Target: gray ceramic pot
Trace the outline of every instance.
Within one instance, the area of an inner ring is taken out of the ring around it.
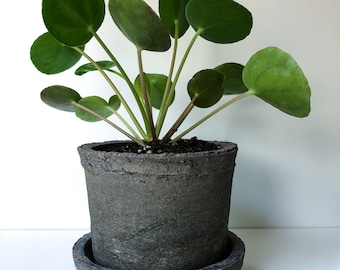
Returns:
[[[85,171],[91,220],[91,230],[92,252],[95,263],[104,267],[120,270],[161,270],[198,269],[219,261],[224,258],[228,248],[228,224],[231,188],[237,150],[237,146],[232,143],[216,142],[221,146],[219,150],[202,152],[179,154],[140,154],[109,152],[94,149],[103,149],[103,144],[125,143],[121,141],[82,145],[78,149]]]

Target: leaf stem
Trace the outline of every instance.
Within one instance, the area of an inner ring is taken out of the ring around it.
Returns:
[[[141,113],[144,123],[146,124],[148,120],[146,113],[140,100],[136,90],[132,82],[131,81],[123,68],[115,57],[110,50],[96,32],[92,33],[100,45],[104,50],[116,66],[120,72],[121,73],[121,77],[126,81],[135,99]],[[140,126],[138,120],[139,129],[137,125],[136,125],[140,133],[142,134],[140,130],[141,129],[142,130],[141,126]],[[146,135],[143,130],[144,135],[142,136]]]
[[[191,101],[177,120],[169,130],[165,136],[163,138],[160,143],[167,143],[170,139],[173,134],[177,131],[179,126],[181,125],[188,115],[192,110],[195,107],[194,102],[196,100],[197,96],[195,96]]]
[[[158,140],[156,133],[155,127],[154,125],[152,111],[146,87],[145,76],[143,69],[142,56],[142,50],[138,48],[137,47],[138,63],[140,75],[141,86],[142,90],[145,107],[146,112],[148,119],[148,127],[150,128],[153,142],[156,143]]]
[[[97,113],[90,109],[76,102],[72,102],[75,106],[79,108],[84,110],[100,119],[100,120],[104,121],[113,127],[126,136],[136,143],[141,146],[145,146],[145,145],[142,140],[139,140],[112,122],[106,118]]]
[[[133,122],[142,136],[143,138],[147,139],[147,135],[146,134],[140,125],[134,114],[122,95],[118,89],[104,71],[93,59],[82,50],[81,49],[77,47],[72,47],[81,54],[91,62],[98,70],[106,80],[111,87],[114,91],[122,103],[126,110],[130,116]]]
[[[142,141],[142,140],[137,133],[123,117],[115,110],[110,107],[108,107],[109,110],[113,112],[113,114],[115,114],[120,121],[125,125],[137,140]]]
[[[177,19],[175,22],[175,29],[174,44],[172,58],[171,62],[167,81],[164,93],[159,111],[158,117],[156,125],[156,133],[158,137],[160,133],[162,128],[162,127],[164,123],[166,111],[167,111],[166,106],[167,100],[168,98],[171,85],[174,68],[176,60],[178,46],[179,28],[179,24]]]
[[[200,120],[194,124],[186,130],[180,134],[175,138],[171,141],[175,142],[182,138],[184,136],[191,131],[213,116],[225,108],[239,100],[253,94],[254,93],[250,90],[247,91],[237,96],[223,104],[217,108]]]
[[[160,130],[163,125],[164,121],[168,110],[171,103],[171,99],[174,94],[176,85],[177,83],[183,68],[190,52],[195,42],[202,31],[203,30],[198,30],[193,37],[187,48],[176,73],[174,80],[171,86],[165,102],[165,107],[164,105],[163,111],[160,112],[158,125]]]

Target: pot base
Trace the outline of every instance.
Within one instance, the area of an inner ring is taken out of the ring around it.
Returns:
[[[214,264],[209,265],[203,268],[197,269],[198,270],[239,270],[242,268],[245,251],[245,247],[243,241],[230,231],[228,237],[230,245],[228,254],[226,254],[226,258],[221,261]],[[77,270],[119,270],[101,266],[95,263],[93,259],[91,243],[91,233],[86,234],[75,243],[73,247],[73,257],[75,264]]]

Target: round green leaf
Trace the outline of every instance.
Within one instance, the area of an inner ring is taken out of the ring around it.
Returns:
[[[96,96],[90,96],[82,99],[78,101],[78,105],[79,104],[91,110],[105,118],[106,118],[112,115],[113,113],[112,111],[108,109],[109,105],[108,104],[105,100],[100,97]],[[76,112],[76,116],[85,121],[90,122],[94,122],[102,120],[100,119],[96,116],[82,109],[83,108],[76,107],[75,112]]]
[[[114,111],[118,111],[119,107],[120,109],[121,102],[117,95],[113,95],[109,100],[109,107],[113,109]]]
[[[191,99],[193,100],[195,97],[194,105],[198,107],[205,108],[209,107],[215,104],[220,100],[223,95],[225,85],[224,76],[221,72],[211,69],[206,69],[208,70],[203,70],[195,74],[193,78],[189,81],[187,89]]]
[[[78,52],[73,49],[62,44],[52,37],[50,33],[48,32],[42,35],[35,40],[31,47],[30,54],[31,60],[37,69],[43,73],[48,74],[54,74],[62,72],[70,68],[76,64],[82,56]]]
[[[307,80],[301,69],[291,55],[275,47],[268,47],[258,52],[252,56],[244,68],[243,73],[243,80],[245,84],[252,93],[285,113],[298,117],[305,117],[309,115],[310,109],[310,98],[311,94],[309,85]]]
[[[109,8],[111,16],[117,26],[121,31],[135,46],[141,50],[156,51],[162,52],[168,50],[171,45],[170,37],[167,30],[155,12],[142,0],[109,0]]]
[[[92,63],[88,63],[79,67],[75,72],[76,75],[82,75],[88,72],[95,71],[97,71],[97,69]],[[111,68],[115,66],[115,65],[113,62],[109,61],[97,61],[99,62],[95,62],[104,70],[111,71]]]
[[[146,87],[151,106],[156,109],[160,109],[166,86],[168,77],[164,75],[160,74],[143,74],[145,75]],[[135,80],[134,85],[137,93],[140,98],[143,99],[143,95],[141,85],[140,77],[139,74]],[[173,102],[175,97],[175,94],[174,94],[171,101],[170,106]]]
[[[43,102],[52,107],[60,110],[72,112],[75,112],[75,107],[74,103],[77,103],[81,98],[81,96],[74,90],[70,88],[64,87],[66,86],[54,85],[56,86],[51,86],[44,89],[41,93],[41,98]]]
[[[225,80],[225,84],[224,95],[233,94],[239,94],[248,91],[247,87],[245,86],[243,81],[242,78],[242,74],[244,66],[240,64],[236,63],[225,63],[215,68],[215,70],[219,71],[224,74]]]
[[[43,0],[42,5],[42,13],[45,24],[50,33],[58,40],[62,43],[71,46],[80,46],[86,44],[91,39],[93,35],[99,28],[103,21],[105,13],[105,5],[104,0]]]
[[[150,94],[152,107],[157,108],[155,109],[160,109],[160,108],[165,91],[166,86],[168,78],[167,76],[160,74],[146,74],[149,80],[150,84]],[[174,102],[175,94],[173,94],[170,105]]]
[[[164,24],[167,28],[172,37],[175,37],[176,22],[178,25],[178,38],[182,37],[188,29],[189,25],[185,15],[185,9],[187,4],[189,0],[179,0],[175,1],[163,0],[159,0],[159,11],[161,19]]]
[[[252,15],[245,7],[231,0],[190,0],[187,6],[186,11],[187,20],[195,30],[200,32],[200,36],[207,40],[217,43],[223,43],[221,44],[232,43],[243,39],[250,34],[252,26]]]
[[[142,101],[144,98],[143,92],[142,90],[142,86],[141,82],[140,75],[138,75],[135,80],[134,82],[134,86],[137,94],[140,98]],[[144,76],[145,84],[147,92],[149,98],[150,100],[150,94],[151,88],[149,79],[147,75],[145,73]]]

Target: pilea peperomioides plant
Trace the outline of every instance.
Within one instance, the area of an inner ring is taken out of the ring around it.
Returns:
[[[67,70],[75,65],[83,56],[90,62],[76,69],[75,74],[82,75],[92,71],[99,71],[113,91],[112,97],[108,100],[95,96],[82,97],[77,91],[64,86],[56,85],[45,88],[41,93],[41,99],[47,104],[58,109],[75,113],[80,119],[91,122],[104,120],[138,144],[144,146],[147,142],[162,143],[175,142],[206,120],[231,104],[247,96],[254,95],[269,103],[284,112],[297,117],[306,117],[310,111],[310,89],[306,78],[297,63],[290,55],[276,47],[268,47],[254,54],[245,66],[235,63],[223,63],[214,68],[209,68],[197,72],[188,82],[187,89],[190,99],[187,106],[179,116],[177,120],[166,133],[162,129],[168,110],[175,98],[175,91],[182,69],[195,42],[200,37],[214,43],[226,44],[237,42],[249,35],[252,27],[252,15],[245,7],[231,0],[159,0],[159,17],[143,0],[108,0],[108,9],[114,23],[126,37],[135,45],[137,54],[136,67],[139,71],[134,80],[130,79],[116,57],[97,33],[104,19],[106,8],[105,0],[42,0],[43,19],[48,31],[35,40],[31,48],[31,59],[37,69],[46,74],[56,74]],[[173,52],[168,75],[146,72],[143,68],[142,51],[164,52],[172,48]],[[194,107],[207,108],[215,105],[216,108],[194,125],[172,139],[176,131]],[[85,52],[85,46],[93,37],[107,54],[108,60],[96,61]],[[178,57],[179,40],[186,32],[190,25],[194,30],[194,34],[183,56]],[[126,82],[126,89],[118,89],[113,80],[120,78]],[[120,107],[124,108],[131,119],[124,119],[118,111]],[[125,97],[132,93],[137,104],[128,104]],[[107,118],[114,114],[118,120],[119,125]],[[224,102],[222,96],[236,95]],[[132,108],[139,108],[135,112]]]

